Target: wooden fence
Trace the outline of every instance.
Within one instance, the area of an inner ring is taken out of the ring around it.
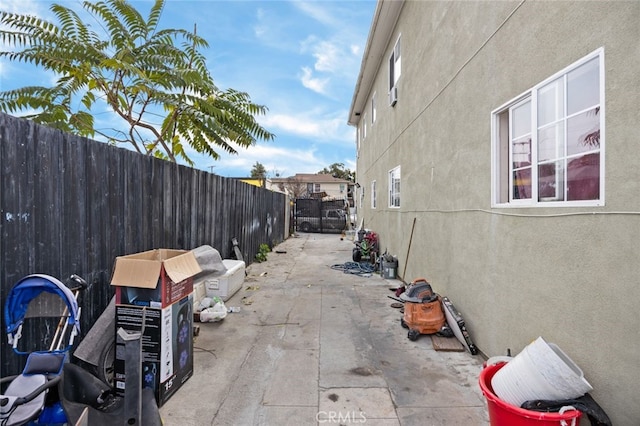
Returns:
[[[236,237],[246,263],[251,263],[261,244],[275,245],[288,237],[289,204],[285,195],[227,178],[138,154],[132,151],[64,133],[29,121],[0,113],[0,294],[2,307],[11,288],[20,278],[33,273],[49,274],[63,281],[73,273],[85,278],[91,287],[79,298],[82,311],[82,334],[86,333],[107,305],[113,293],[109,283],[115,257],[156,248],[192,249],[202,245],[210,245],[219,251],[223,258],[234,258],[231,240]],[[18,373],[25,363],[7,344],[4,315],[2,315],[1,376]],[[41,327],[24,331],[31,339],[47,341],[55,330]]]

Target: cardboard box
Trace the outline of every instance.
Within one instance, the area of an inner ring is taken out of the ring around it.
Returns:
[[[181,300],[162,309],[130,305],[116,305],[116,330],[121,328],[129,332],[140,332],[144,311],[145,325],[142,337],[142,367],[141,371],[143,387],[151,388],[154,392],[158,406],[162,406],[193,374],[193,295],[191,294]],[[114,367],[114,382],[116,394],[125,396],[125,372],[124,347],[117,343]]]
[[[193,276],[202,271],[192,251],[161,249],[157,249],[139,253],[117,257],[115,263],[111,284],[115,286],[116,304],[127,305],[146,306],[154,308],[164,308],[184,298],[193,292]]]
[[[205,290],[208,297],[219,296],[223,301],[227,301],[232,296],[242,287],[245,277],[245,265],[244,261],[229,259],[223,259],[223,263],[228,270],[222,275],[215,275],[209,276],[204,279]]]

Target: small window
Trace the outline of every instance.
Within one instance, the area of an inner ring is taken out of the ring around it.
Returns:
[[[401,74],[401,55],[400,51],[401,41],[401,36],[399,36],[395,44],[392,52],[389,58],[389,88],[390,90],[395,87],[398,80]]]
[[[339,185],[340,189],[340,193],[344,193],[345,191],[345,184],[341,184]]]
[[[375,180],[371,182],[371,207],[372,209],[376,209],[377,205],[377,197],[376,182]]]
[[[366,112],[363,116],[362,123],[363,121],[363,129],[362,136],[364,140],[367,136],[367,116]]]
[[[321,190],[321,185],[319,183],[315,183],[317,184],[314,184],[314,192],[320,192]]]
[[[376,94],[375,91],[371,99],[371,124],[373,125],[375,123],[377,114],[376,105]]]
[[[401,55],[400,50],[401,42],[401,37],[399,36],[389,58],[389,105],[393,106],[396,104],[398,97],[397,83],[399,78],[401,74]]]
[[[528,91],[518,98],[493,112],[493,204],[509,206],[525,205],[532,206],[604,205],[604,131],[604,83],[604,51],[599,49]]]
[[[400,166],[399,166],[389,171],[389,207],[394,208],[400,208],[400,195],[401,181]]]

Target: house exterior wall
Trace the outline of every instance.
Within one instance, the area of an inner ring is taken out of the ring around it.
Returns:
[[[327,195],[327,197],[339,199],[347,199],[347,194],[348,185],[346,182],[341,184],[339,183],[335,183],[319,182],[320,187],[318,192],[325,192]]]
[[[273,178],[269,181],[271,186],[277,188],[282,184],[286,191],[287,187],[292,184],[287,179],[292,179],[304,189],[302,195],[306,196],[310,193],[307,189],[310,185],[314,188],[312,192],[324,192],[328,198],[343,199],[348,199],[350,195],[354,183],[346,180],[335,178],[330,175],[314,174],[293,175],[291,178]]]
[[[636,330],[640,320],[640,176],[638,139],[640,132],[640,43],[640,2],[448,2],[409,1],[404,3],[380,61],[363,61],[363,67],[377,67],[372,87],[357,86],[368,102],[359,117],[371,117],[370,98],[375,91],[377,100],[377,122],[368,124],[366,137],[358,142],[357,177],[365,192],[358,220],[379,234],[381,247],[399,258],[398,274],[406,282],[425,276],[439,294],[448,296],[464,316],[473,339],[485,356],[504,355],[508,347],[514,355],[539,336],[557,344],[581,367],[594,390],[591,394],[617,425],[637,425],[640,418],[640,333]],[[605,205],[596,207],[492,208],[491,112],[598,48],[604,48],[605,104]],[[400,33],[402,66],[398,87],[398,102],[394,107],[388,106],[388,58]],[[389,170],[401,166],[401,207],[388,208]],[[371,209],[371,182],[377,181],[377,208]]]

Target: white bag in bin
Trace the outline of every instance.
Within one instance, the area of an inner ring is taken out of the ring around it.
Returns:
[[[224,319],[227,315],[227,309],[224,303],[220,297],[215,296],[211,298],[210,307],[203,308],[200,312],[200,322],[216,322]]]

